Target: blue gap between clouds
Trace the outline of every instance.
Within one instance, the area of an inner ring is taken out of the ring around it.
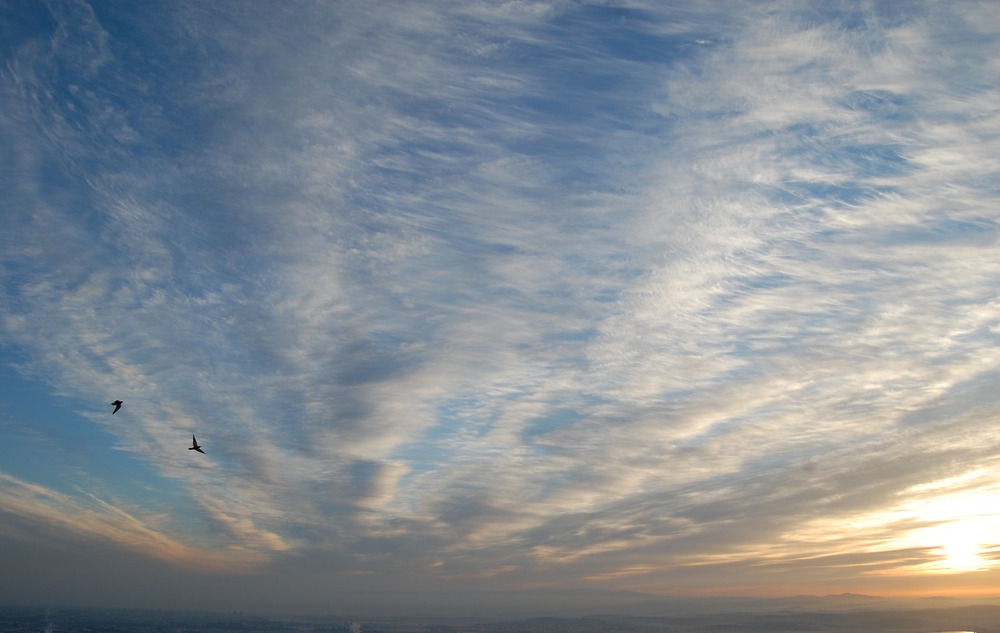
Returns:
[[[74,496],[88,480],[99,482],[102,491],[90,491],[99,496],[110,492],[127,503],[149,507],[151,498],[157,498],[156,505],[168,505],[175,508],[186,507],[185,494],[180,483],[163,477],[146,463],[128,451],[118,449],[115,436],[74,410],[89,410],[98,415],[111,416],[112,407],[106,405],[121,394],[101,394],[86,404],[53,395],[50,388],[42,382],[25,377],[12,367],[21,361],[5,349],[6,362],[0,362],[0,382],[3,386],[3,404],[0,410],[0,428],[4,429],[4,441],[0,443],[0,472]],[[122,424],[130,423],[127,401],[124,408],[115,415],[114,422]],[[178,445],[178,456],[183,459],[184,446]]]

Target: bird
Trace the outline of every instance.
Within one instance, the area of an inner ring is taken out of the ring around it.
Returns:
[[[114,406],[115,408],[112,412],[112,414],[116,413],[122,406],[124,402],[119,399],[120,400],[116,400],[109,404],[109,406]]]
[[[204,452],[199,444],[198,444],[196,439],[194,435],[192,435],[192,441],[193,445],[187,449],[190,450],[194,450],[200,453],[204,454]]]

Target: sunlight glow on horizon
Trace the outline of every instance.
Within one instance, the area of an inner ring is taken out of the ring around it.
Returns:
[[[1000,516],[987,510],[991,508],[1000,494],[1000,485],[973,491],[952,493],[914,503],[910,509],[914,512],[918,521],[932,524],[927,527],[917,529],[902,539],[901,543],[933,548],[941,553],[941,560],[920,567],[934,573],[955,573],[985,570],[1000,566],[1000,559],[996,555],[1000,549]]]

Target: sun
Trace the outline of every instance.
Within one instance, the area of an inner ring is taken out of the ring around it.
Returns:
[[[997,538],[1000,533],[1000,515],[992,511],[997,491],[993,489],[977,489],[936,496],[913,503],[910,507],[913,517],[925,525],[912,531],[906,539],[908,545],[921,547],[933,552],[937,557],[921,566],[923,570],[933,573],[956,573],[980,571],[997,566]]]
[[[967,517],[958,520],[950,521],[928,529],[924,536],[925,544],[935,546],[943,558],[932,567],[944,572],[966,572],[982,570],[990,566],[990,562],[984,555],[988,549],[988,544],[993,535],[990,531],[992,521],[982,520],[982,517]]]

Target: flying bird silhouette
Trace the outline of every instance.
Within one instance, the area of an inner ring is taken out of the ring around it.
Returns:
[[[190,450],[194,450],[200,453],[204,454],[204,452],[201,447],[197,442],[197,441],[194,435],[192,435],[192,446],[187,449]]]
[[[124,402],[120,400],[116,400],[109,404],[109,406],[113,406],[115,407],[113,411],[112,410],[112,414],[116,413],[122,406]]]

